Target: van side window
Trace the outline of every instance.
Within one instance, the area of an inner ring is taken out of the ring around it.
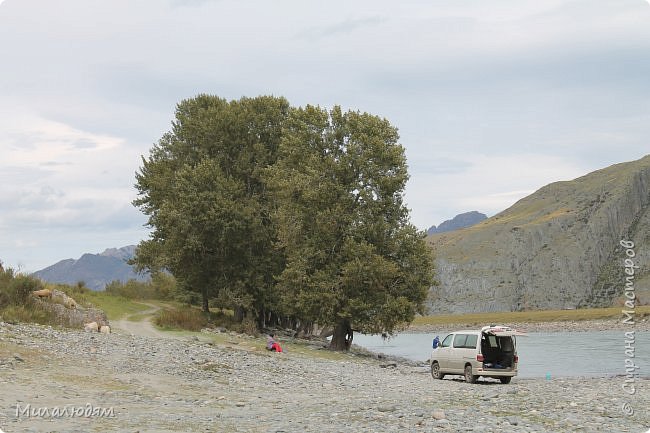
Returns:
[[[465,347],[468,348],[475,349],[477,345],[478,337],[478,335],[467,335],[467,338],[465,343]]]
[[[467,334],[456,334],[453,345],[453,347],[458,348],[464,348],[467,336]]]
[[[444,339],[441,345],[443,347],[449,347],[451,344],[453,336],[453,334],[450,334]]]

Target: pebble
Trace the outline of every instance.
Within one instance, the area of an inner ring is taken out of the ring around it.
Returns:
[[[650,421],[650,382],[639,377],[635,395],[629,399],[620,392],[624,377],[594,378],[564,378],[552,381],[516,378],[508,385],[482,379],[473,386],[456,377],[434,380],[418,366],[377,359],[359,356],[330,360],[322,351],[314,349],[312,356],[292,352],[282,357],[270,356],[264,351],[255,352],[229,341],[227,345],[205,343],[192,338],[181,339],[133,336],[116,332],[100,339],[91,339],[86,333],[32,325],[0,324],[0,343],[12,345],[8,355],[0,356],[1,407],[10,408],[17,404],[37,406],[94,405],[115,408],[116,417],[92,420],[93,429],[99,431],[149,431],[322,432],[398,432],[415,433],[436,431],[509,432],[587,432],[646,431]],[[85,418],[17,419],[14,410],[0,411],[0,426],[8,431],[87,431],[90,424]],[[635,408],[634,417],[624,416],[618,408],[628,399]]]
[[[508,423],[514,426],[516,426],[520,423],[519,418],[518,418],[514,416],[510,416],[505,419],[509,422]]]
[[[432,416],[435,420],[439,420],[446,419],[446,416],[444,411],[440,410],[435,410],[432,412]]]
[[[397,406],[393,405],[389,406],[380,406],[376,409],[380,412],[393,412],[397,410]]]

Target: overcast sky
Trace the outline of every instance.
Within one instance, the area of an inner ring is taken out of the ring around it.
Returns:
[[[399,128],[411,175],[405,196],[415,225],[423,229],[471,209],[494,215],[549,182],[571,179],[614,163],[637,159],[650,152],[650,5],[644,0],[377,1],[109,0],[0,0],[0,261],[32,272],[61,260],[138,242],[147,237],[146,218],[130,203],[135,197],[134,174],[153,143],[169,130],[176,102],[206,92],[231,99],[268,94],[286,97],[292,105],[317,104],[328,108],[335,104],[385,117]]]

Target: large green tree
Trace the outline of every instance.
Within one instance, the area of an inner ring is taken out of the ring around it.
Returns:
[[[308,105],[307,108],[293,109],[283,135],[278,162],[267,170],[269,183],[273,189],[277,207],[274,215],[277,222],[278,236],[277,248],[286,259],[286,265],[278,277],[278,291],[285,314],[335,328],[330,347],[336,350],[349,350],[354,331],[369,333],[392,333],[410,322],[422,307],[433,278],[432,257],[422,233],[409,223],[409,214],[402,197],[408,176],[404,150],[398,142],[398,132],[387,120],[364,113],[344,112],[338,107],[329,111]]]
[[[281,268],[281,256],[272,251],[275,233],[269,209],[269,200],[263,177],[264,170],[276,163],[278,147],[289,111],[289,104],[284,98],[268,97],[247,98],[231,101],[208,95],[200,95],[178,103],[172,128],[153,147],[148,158],[143,158],[141,170],[136,174],[136,185],[139,195],[134,202],[149,218],[148,223],[153,230],[150,238],[139,245],[135,261],[140,268],[168,268],[184,288],[201,294],[203,310],[209,311],[209,298],[219,298],[238,311],[262,311],[268,299],[267,293],[274,282],[273,277]]]

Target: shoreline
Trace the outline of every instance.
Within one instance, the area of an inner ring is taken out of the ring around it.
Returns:
[[[509,326],[523,332],[540,332],[544,333],[563,332],[573,332],[606,331],[614,330],[644,332],[650,331],[650,320],[644,316],[633,324],[624,324],[620,318],[555,321],[523,322],[519,321],[493,323],[495,324]],[[463,329],[471,329],[492,324],[490,323],[479,324],[475,322],[460,322],[456,323],[434,324],[422,324],[412,325],[400,333],[424,333],[447,332]]]

